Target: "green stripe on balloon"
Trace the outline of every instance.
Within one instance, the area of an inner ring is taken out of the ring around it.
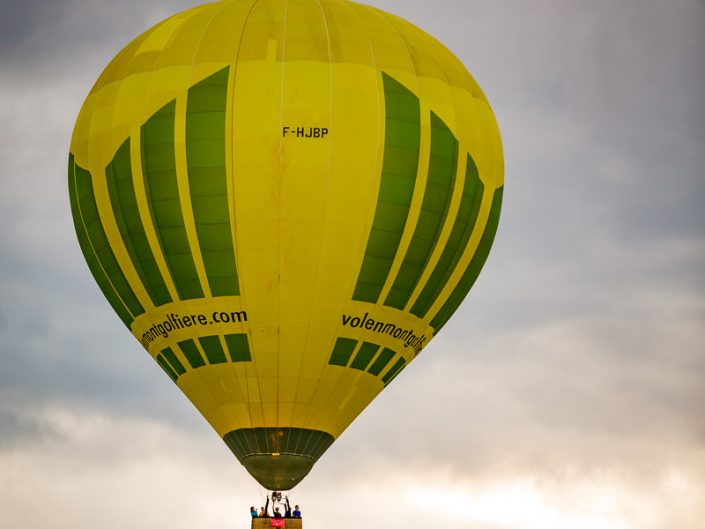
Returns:
[[[382,372],[392,359],[396,353],[390,349],[385,348],[379,355],[375,360],[372,365],[367,372],[372,375],[377,376]]]
[[[199,342],[205,354],[209,364],[215,364],[226,363],[227,361],[219,336],[215,335],[216,336],[208,336],[199,338]]]
[[[406,362],[403,358],[399,358],[395,363],[385,374],[382,378],[382,381],[385,385],[389,384],[394,377],[399,374],[404,367]]]
[[[349,361],[352,354],[358,343],[358,341],[347,338],[338,338],[335,344],[329,360],[329,364],[345,367]]]
[[[479,178],[478,170],[471,156],[468,153],[465,177],[460,205],[453,228],[442,254],[422,291],[413,306],[410,312],[418,317],[423,318],[448,282],[458,263],[467,245],[476,223],[484,189],[484,185]]]
[[[183,375],[186,371],[183,365],[170,347],[166,347],[166,348],[162,350],[162,354],[165,359],[177,374],[178,375]]]
[[[226,67],[191,87],[188,92],[186,116],[186,141],[185,145],[191,200],[197,236],[209,285],[213,296],[239,295],[239,288],[231,227],[228,200],[225,146],[226,112],[229,68]]]
[[[123,323],[129,328],[134,320],[134,318],[114,288],[100,263],[88,236],[81,213],[77,194],[76,177],[77,172],[82,174],[87,172],[74,163],[74,157],[70,153],[69,158],[69,196],[74,225],[81,250],[88,266],[100,289]]]
[[[364,342],[360,347],[350,367],[356,369],[365,371],[380,347],[379,345],[367,342]]]
[[[180,201],[176,170],[174,136],[175,101],[171,101],[154,114],[142,127],[141,138],[142,163],[147,199],[157,236],[180,299],[203,298],[203,291],[199,280],[187,235]]]
[[[247,335],[243,333],[237,333],[235,334],[228,334],[224,336],[229,355],[232,362],[236,362],[251,361],[251,353],[247,337]]]
[[[198,338],[198,341],[206,356],[207,363],[202,356],[194,340],[189,339],[178,342],[179,347],[193,369],[208,365],[227,363],[226,350],[224,349],[220,340],[220,335],[212,335]],[[246,334],[229,334],[224,336],[225,341],[228,353],[232,362],[236,362],[251,361],[251,354]],[[178,363],[178,360],[169,347],[162,351],[167,359],[174,365],[171,361],[172,356]]]
[[[171,302],[172,300],[146,236],[145,230],[138,209],[131,166],[130,143],[129,138],[118,148],[113,159],[106,168],[106,175],[109,194],[115,220],[128,253],[137,273],[154,305],[158,306]]]
[[[354,300],[376,303],[388,276],[397,252],[408,217],[417,173],[420,145],[420,107],[418,98],[401,84],[389,76],[383,73],[384,98],[385,102],[385,146],[380,188],[375,214],[362,265],[353,296]]]
[[[196,368],[201,367],[206,365],[195,343],[192,339],[189,339],[178,342],[178,345],[184,355],[192,368]]]
[[[76,195],[82,221],[85,227],[85,233],[102,268],[114,289],[134,318],[143,313],[144,309],[135,295],[118,263],[109,242],[100,218],[94,193],[91,173],[75,165]]]
[[[457,309],[474,284],[487,258],[497,230],[503,195],[503,187],[499,187],[494,194],[490,212],[486,226],[477,249],[462,277],[446,302],[432,320],[430,324],[436,333],[445,325],[452,315]]]
[[[384,304],[399,309],[404,309],[435,247],[448,214],[456,175],[458,142],[441,118],[431,112],[431,136],[429,169],[420,214],[409,246],[401,266]]]
[[[175,382],[177,381],[178,377],[177,373],[173,369],[166,360],[162,354],[159,354],[156,358],[158,363],[169,377]]]

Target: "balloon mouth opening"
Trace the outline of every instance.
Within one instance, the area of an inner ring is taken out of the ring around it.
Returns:
[[[246,456],[241,462],[248,472],[266,489],[276,491],[285,491],[293,488],[310,472],[316,460],[303,455],[274,453]]]
[[[296,486],[310,471],[315,463],[333,442],[335,438],[327,432],[297,428],[254,428],[234,430],[222,438],[247,471],[267,490],[289,490]]]

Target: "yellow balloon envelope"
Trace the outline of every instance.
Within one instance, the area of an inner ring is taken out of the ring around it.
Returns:
[[[437,41],[409,23],[373,8],[343,0],[230,0],[200,6],[165,20],[130,43],[107,67],[87,97],[77,121],[70,149],[69,192],[77,238],[95,280],[124,324],[216,430],[251,475],[269,490],[288,490],[304,478],[318,458],[367,405],[410,363],[447,322],[475,281],[487,257],[497,227],[503,187],[503,161],[500,136],[493,113],[479,87],[461,63]]]

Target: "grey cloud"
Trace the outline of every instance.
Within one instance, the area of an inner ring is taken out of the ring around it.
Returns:
[[[0,64],[4,67],[11,65],[16,72],[26,72],[42,68],[50,70],[56,76],[71,70],[71,66],[76,60],[107,49],[113,55],[131,40],[159,21],[170,15],[201,3],[193,0],[163,0],[148,3],[132,0],[117,2],[106,0],[55,0],[48,2],[37,0],[14,2],[11,9],[5,9],[0,28]]]
[[[203,421],[179,390],[143,350],[110,312],[108,307],[98,312],[89,307],[105,307],[99,291],[82,294],[83,300],[72,301],[70,297],[47,306],[21,305],[14,310],[6,323],[11,332],[7,333],[0,354],[3,369],[0,373],[0,394],[4,403],[12,405],[18,411],[40,409],[50,404],[54,406],[66,406],[73,409],[100,410],[119,416],[147,417],[171,422],[175,427],[190,427]],[[86,284],[91,284],[86,276]]]
[[[692,400],[680,399],[669,402],[679,392],[660,375],[636,370],[606,355],[576,354],[575,349],[543,343],[513,351],[494,350],[486,347],[468,346],[467,355],[477,357],[473,362],[441,362],[411,366],[379,397],[380,403],[364,413],[331,449],[334,465],[355,473],[355,462],[370,459],[382,467],[448,468],[458,476],[489,476],[499,471],[538,474],[558,472],[571,467],[583,472],[612,468],[629,468],[634,474],[645,475],[694,456],[702,444],[702,425],[692,425],[692,408],[703,397],[697,380],[689,381]],[[686,377],[677,372],[677,383],[682,384]],[[678,446],[678,454],[674,456],[673,446]]]
[[[3,8],[3,16],[0,20],[0,49],[6,52],[10,48],[16,48],[22,45],[23,41],[38,31],[44,25],[58,17],[64,16],[69,4],[69,0],[48,2],[40,0],[26,0]]]
[[[15,411],[6,409],[0,409],[0,454],[7,450],[13,450],[19,447],[25,448],[29,445],[37,444],[41,444],[57,436],[57,432],[47,423],[30,415],[20,414]]]

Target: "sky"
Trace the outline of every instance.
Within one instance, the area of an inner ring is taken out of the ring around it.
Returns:
[[[499,230],[488,262],[469,296],[444,330],[330,448],[291,497],[302,506],[306,529],[400,528],[425,529],[441,525],[472,529],[705,529],[705,52],[705,3],[701,0],[551,0],[482,2],[478,0],[367,0],[369,4],[404,17],[438,38],[462,60],[482,87],[497,115],[505,150],[506,184]],[[77,244],[69,210],[66,167],[71,132],[81,104],[103,67],[125,44],[163,18],[199,3],[185,0],[3,0],[0,21],[0,365],[0,527],[7,529],[156,529],[247,528],[249,506],[262,504],[265,493],[113,314],[92,279]]]

